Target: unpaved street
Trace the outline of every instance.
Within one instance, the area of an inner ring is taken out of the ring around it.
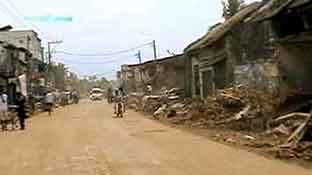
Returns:
[[[169,127],[148,119],[132,111],[128,111],[125,119],[118,119],[112,118],[112,107],[102,102],[83,102],[81,104],[59,109],[53,114],[53,119],[43,114],[29,120],[26,131],[0,133],[0,175],[117,175],[209,175],[307,175],[312,174],[310,170],[276,161],[267,159],[254,154],[219,144],[202,137],[193,135],[184,131]]]

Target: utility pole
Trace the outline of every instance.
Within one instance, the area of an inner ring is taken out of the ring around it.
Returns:
[[[139,70],[139,76],[140,86],[142,86],[143,88],[144,82],[143,84],[142,73],[140,66],[138,66]],[[140,65],[142,62],[141,53],[140,49],[136,55],[138,59]]]
[[[63,42],[61,41],[51,41],[49,42],[48,43],[48,77],[50,80],[51,81],[53,76],[51,75],[52,67],[52,58],[51,49],[51,45],[55,44],[59,44]]]
[[[141,56],[141,52],[140,49],[136,55],[139,61],[139,64],[143,63],[142,62]]]
[[[153,48],[154,58],[156,61],[157,57],[157,53],[156,46],[156,42],[154,39],[152,42]]]
[[[51,45],[54,44],[59,44],[63,42],[64,41],[52,41],[48,42],[48,63],[50,67],[51,65],[52,61],[51,58],[52,60],[51,49]]]

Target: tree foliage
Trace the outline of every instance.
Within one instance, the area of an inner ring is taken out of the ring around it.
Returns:
[[[223,9],[223,16],[226,20],[227,19],[233,16],[242,8],[245,3],[245,1],[243,0],[224,0],[222,1]]]

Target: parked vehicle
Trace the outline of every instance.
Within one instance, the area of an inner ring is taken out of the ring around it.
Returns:
[[[102,89],[98,88],[93,88],[90,92],[89,98],[93,101],[102,100],[104,96],[104,91]]]

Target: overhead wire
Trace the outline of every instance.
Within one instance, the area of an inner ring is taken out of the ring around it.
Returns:
[[[135,51],[135,50],[152,44],[152,42],[150,42],[140,45],[138,45],[138,46],[127,49],[117,51],[113,52],[105,53],[89,54],[83,53],[76,53],[64,51],[60,50],[55,52],[56,53],[60,53],[65,55],[78,56],[95,57],[112,56],[121,54],[126,53],[131,51]]]
[[[4,13],[4,14],[12,19],[13,19],[13,21],[17,23],[19,25],[24,26],[22,27],[27,27],[27,26],[24,22],[23,20],[19,19],[19,17],[17,16],[11,11],[9,9],[1,0],[0,3],[0,7],[3,9],[2,13]]]
[[[61,51],[57,51],[53,53],[59,53],[67,55],[75,56],[79,56],[98,57],[104,57],[118,55],[124,53],[126,53],[132,51],[136,51],[136,50],[145,46],[151,45],[154,42],[147,42],[149,43],[142,44],[135,47],[130,48],[108,53],[96,54],[81,54],[69,52]],[[63,58],[59,58],[62,62],[71,64],[86,65],[96,65],[103,64],[116,63],[121,61],[121,60],[120,58],[115,58],[107,61],[99,62],[85,62],[77,61],[67,60]],[[112,70],[107,72],[91,75],[94,76],[98,76],[98,77],[110,75],[113,73],[114,73],[120,68],[116,68]],[[122,61],[124,61],[124,59],[123,57]]]
[[[4,9],[3,10],[2,12],[7,16],[9,17],[15,22],[19,25],[23,26],[24,27],[31,27],[27,24],[30,24],[32,28],[33,28],[42,33],[40,29],[38,27],[31,23],[25,23],[24,19],[24,15],[22,14],[11,0],[5,0],[8,2],[12,9],[14,9],[15,13],[10,10],[1,0],[0,3],[0,8]],[[114,52],[102,54],[77,54],[69,52],[61,51],[60,51],[56,53],[61,53],[66,55],[85,56],[110,56],[123,53],[129,52],[136,49],[140,48],[149,44],[151,43],[146,43],[132,48],[131,48]],[[65,62],[69,62],[72,64],[105,64],[117,62],[120,60],[112,60],[104,62],[73,62],[66,60],[63,61]],[[95,76],[102,76],[111,74],[115,72],[117,68],[116,69],[106,72],[98,74],[95,74]],[[49,40],[51,40],[44,37],[42,38]]]
[[[54,53],[60,53],[65,55],[78,56],[97,57],[104,57],[117,55],[129,52],[152,44],[154,42],[147,42],[149,43],[142,44],[128,49],[120,50],[114,52],[104,53],[91,54],[81,53],[76,53],[65,51],[57,51]],[[13,20],[24,27],[28,27],[29,26],[24,20],[24,16],[15,5],[11,0],[6,0],[11,7],[15,12],[15,13],[10,10],[4,3],[0,1],[0,6],[5,10],[6,14],[6,15],[10,16]],[[85,65],[106,64],[118,62],[120,61],[120,59],[116,60],[114,59],[109,61],[101,62],[79,62],[75,61],[63,60],[65,62],[72,64],[81,64]],[[31,26],[41,33],[42,33],[40,29],[38,27],[31,23],[29,23]],[[98,74],[96,75],[99,76],[104,75],[108,73],[112,73],[116,71],[117,70],[112,70],[112,71],[104,73]],[[43,37],[44,39],[51,40],[44,37]]]
[[[42,34],[44,33],[38,28],[40,27],[38,27],[32,23],[25,23],[24,18],[24,16],[16,6],[11,0],[6,0],[13,10],[14,10],[16,14],[14,14],[14,12],[10,11],[8,7],[4,5],[4,3],[0,1],[0,2],[5,9],[14,16],[15,16],[16,19],[22,23],[24,27],[29,27],[33,28]],[[52,40],[43,36],[41,36],[42,38],[48,40]]]
[[[87,62],[75,61],[62,58],[57,58],[60,60],[70,64],[86,65],[94,65],[103,64],[116,63],[121,61],[120,59],[116,60],[116,59],[100,62]]]

